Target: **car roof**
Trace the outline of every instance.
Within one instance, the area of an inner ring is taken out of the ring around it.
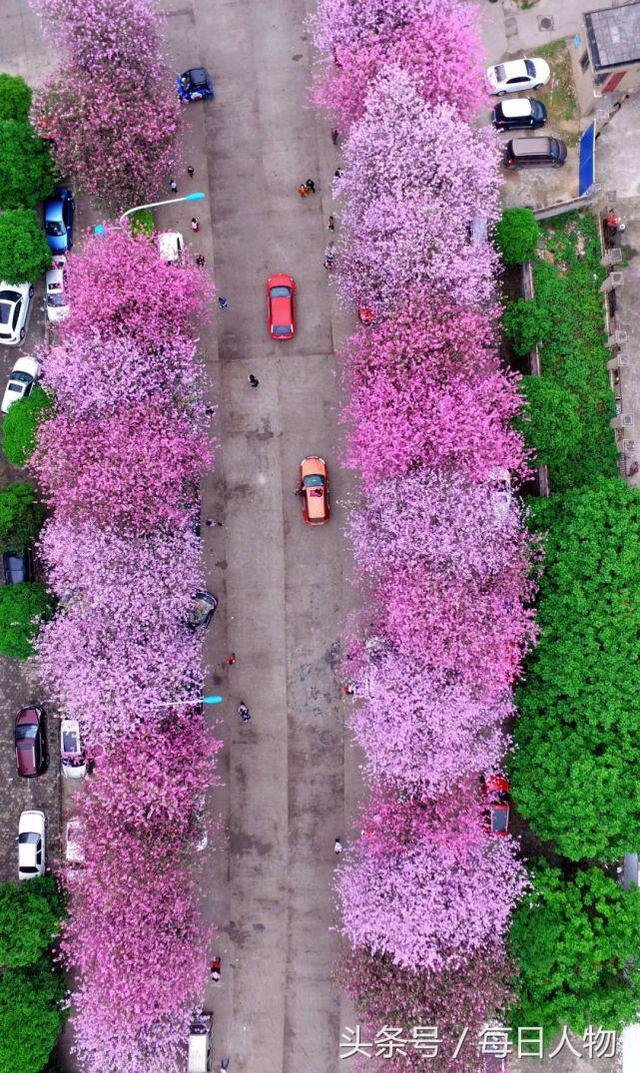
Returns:
[[[38,361],[32,357],[24,355],[18,358],[13,367],[12,372],[25,372],[33,376],[35,376],[39,372],[40,366]]]
[[[531,102],[528,98],[518,98],[514,99],[502,101],[500,106],[503,114],[506,118],[516,118],[530,116],[532,111]]]
[[[514,138],[512,144],[514,151],[521,153],[534,153],[541,154],[548,151],[553,140],[549,137],[543,136],[532,137]]]
[[[525,58],[521,58],[502,62],[504,63],[495,66],[503,66],[505,71],[505,78],[509,77],[522,72],[526,73]]]
[[[64,277],[63,270],[60,268],[51,268],[46,273],[46,283],[47,287],[62,288]]]

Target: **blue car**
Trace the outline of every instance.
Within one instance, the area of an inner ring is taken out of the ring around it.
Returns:
[[[213,80],[205,68],[199,67],[186,71],[176,79],[179,98],[185,103],[214,97]]]
[[[56,187],[53,195],[45,200],[44,207],[44,225],[46,240],[50,248],[57,253],[64,253],[73,246],[73,227],[75,206],[72,191],[65,187]]]

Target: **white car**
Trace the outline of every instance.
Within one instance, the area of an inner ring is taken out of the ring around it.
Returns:
[[[46,299],[46,310],[48,320],[53,323],[58,323],[66,319],[69,314],[69,308],[64,289],[65,285],[65,269],[66,259],[63,255],[53,258],[52,266],[46,273],[45,277]]]
[[[184,249],[184,239],[180,232],[162,232],[158,236],[158,247],[160,259],[168,264],[177,262],[181,259]]]
[[[33,286],[27,283],[21,284],[8,284],[0,281],[0,344],[13,346],[19,344],[25,335],[34,292]]]
[[[486,74],[491,93],[497,97],[512,92],[526,91],[538,88],[546,84],[550,77],[550,68],[546,61],[540,58],[526,58],[501,63],[488,68]]]
[[[32,392],[40,375],[41,369],[40,363],[32,357],[24,356],[17,360],[10,375],[0,407],[0,411],[4,414],[8,412],[12,404],[20,399],[28,397]]]
[[[18,846],[18,862],[19,880],[26,880],[44,875],[45,869],[45,817],[43,812],[38,810],[26,810],[21,813],[19,823]]]
[[[64,777],[77,780],[85,777],[87,770],[86,753],[82,746],[79,721],[65,718],[61,720],[60,735],[60,746],[62,773]]]

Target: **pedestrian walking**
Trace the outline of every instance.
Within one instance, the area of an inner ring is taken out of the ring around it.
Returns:
[[[329,214],[327,228],[330,232],[335,232],[335,217],[333,214]]]
[[[221,967],[221,960],[219,956],[217,956],[211,961],[210,972],[211,980],[214,982],[218,982],[220,979]]]
[[[305,184],[307,189],[309,193],[316,194],[316,189],[314,181],[311,179],[307,179]]]
[[[303,182],[298,188],[298,193],[300,197],[304,199],[309,196],[310,192],[306,185]]]
[[[334,172],[334,177],[336,178],[340,178],[342,173],[342,169],[341,168],[337,168]]]
[[[333,243],[330,243],[325,250],[324,257],[324,268],[328,270],[332,270],[335,257],[335,251]]]
[[[333,145],[336,146],[338,141],[339,135],[339,131],[336,127],[331,130],[331,140]]]
[[[355,695],[355,690],[354,686],[349,684],[342,685],[342,690],[345,695],[350,696]]]
[[[199,221],[196,217],[191,217],[191,230],[195,233],[199,232],[200,228]]]
[[[202,267],[205,265],[206,261],[205,256],[201,253],[196,256],[195,260],[198,267]]]
[[[205,525],[210,528],[214,526],[223,527],[223,523],[212,518],[207,518],[205,521]]]
[[[221,1073],[225,1073],[225,1071],[229,1069],[230,1059],[228,1058],[222,1058],[220,1064],[220,1069]]]
[[[188,166],[187,167],[187,171],[189,178],[193,178],[194,176],[194,167],[190,165]]]
[[[253,388],[257,388],[259,384],[258,378],[253,374],[249,374],[248,379],[249,385]]]
[[[227,298],[223,296],[218,296],[218,303],[221,309],[225,309],[228,308],[229,303]]]
[[[169,189],[170,189],[172,193],[177,193],[178,188],[175,180],[171,179],[169,182]]]
[[[215,414],[215,406],[211,405],[207,405],[205,408],[205,413],[207,416],[211,416]]]
[[[245,723],[249,723],[251,719],[251,716],[248,708],[244,702],[242,702],[238,705],[237,712],[241,719]]]
[[[341,854],[343,849],[341,839],[337,837],[334,844],[334,851],[337,857]]]
[[[235,664],[236,660],[236,656],[235,652],[233,652],[227,657],[226,662],[229,666]]]

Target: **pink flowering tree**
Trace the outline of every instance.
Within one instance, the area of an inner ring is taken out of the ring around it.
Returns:
[[[387,15],[374,31],[366,32],[362,26],[353,42],[342,45],[334,41],[333,56],[316,82],[313,92],[315,103],[331,111],[343,131],[362,116],[369,87],[379,73],[389,66],[399,67],[410,76],[419,95],[430,108],[446,102],[464,119],[472,119],[487,99],[480,42],[479,12],[468,4],[452,4],[446,0],[421,0],[413,15],[400,24]],[[375,5],[369,0],[367,4],[354,6],[366,6],[370,9]]]
[[[427,659],[387,652],[382,658],[371,661],[356,678],[357,693],[361,701],[354,709],[349,723],[366,758],[366,772],[371,780],[387,779],[399,788],[407,788],[429,798],[445,794],[471,774],[490,773],[499,769],[511,740],[503,729],[506,721],[514,717],[514,708],[508,691],[482,699],[482,694],[462,682],[448,680],[444,674],[438,675],[430,666]]]
[[[505,467],[518,474],[527,470],[523,440],[509,425],[521,405],[516,379],[499,367],[494,316],[447,299],[413,293],[394,316],[377,327],[360,331],[348,340],[342,354],[345,362],[344,381],[349,400],[342,417],[350,426],[347,441],[347,463],[360,470],[367,484],[384,478],[407,475],[415,466],[445,468],[458,467],[466,477],[484,482],[496,467]]]
[[[150,531],[159,526],[186,525],[194,509],[189,490],[198,481],[203,470],[212,464],[212,452],[201,433],[194,429],[192,416],[159,395],[141,402],[125,403],[115,411],[106,414],[73,416],[65,412],[58,413],[39,425],[37,446],[30,463],[42,489],[43,498],[63,521],[89,521],[98,527],[120,527],[134,535]]]
[[[197,356],[195,343],[184,334],[163,342],[154,353],[124,336],[103,339],[98,337],[92,339],[80,334],[66,338],[64,344],[42,349],[38,356],[43,368],[43,385],[55,395],[58,407],[77,416],[95,414],[115,407],[125,399],[129,402],[147,400],[161,393],[194,408],[194,413],[202,412],[205,381],[204,366]]]
[[[71,311],[69,318],[60,325],[61,342],[124,339],[157,359],[161,370],[173,361],[173,347],[182,335],[192,338],[199,321],[208,309],[212,298],[212,283],[204,272],[187,259],[179,265],[165,263],[160,260],[156,243],[144,236],[134,236],[126,229],[107,228],[105,236],[92,236],[86,242],[81,253],[70,255],[67,267],[67,290]]]
[[[496,262],[495,249],[487,239],[472,238],[473,223],[482,220],[488,229],[500,215],[499,145],[491,128],[473,129],[446,103],[428,109],[408,73],[397,67],[386,68],[370,88],[363,117],[353,127],[344,147],[344,166],[334,189],[346,200],[342,218],[342,245],[337,265],[338,288],[345,303],[352,304],[355,298],[381,315],[394,309],[407,287],[424,284],[432,294],[442,293],[474,306],[494,299]]]
[[[342,910],[344,931],[354,948],[365,948],[372,954],[388,955],[398,967],[408,970],[438,972],[463,966],[469,957],[502,944],[515,903],[527,887],[525,872],[517,857],[517,846],[511,837],[490,837],[484,830],[479,792],[470,784],[434,801],[414,800],[400,801],[383,792],[374,795],[365,814],[363,833],[339,870],[337,888]]]
[[[193,594],[204,586],[200,541],[190,531],[157,531],[138,538],[106,528],[98,531],[90,522],[68,524],[56,517],[45,524],[39,546],[51,586],[64,606],[38,637],[39,674],[68,716],[79,719],[86,739],[92,748],[110,749],[127,730],[145,720],[153,720],[173,702],[200,684],[193,679],[202,663],[202,634],[187,627],[194,613]]]
[[[191,865],[194,849],[202,836],[202,814],[205,796],[214,783],[213,762],[221,743],[212,738],[201,716],[166,715],[162,721],[137,728],[135,736],[123,737],[99,763],[80,803],[84,865],[66,873],[70,891],[69,918],[63,927],[61,949],[65,962],[74,970],[76,981],[72,1018],[78,1055],[88,1070],[133,1068],[154,1073],[178,1068],[178,1060],[184,1059],[189,1020],[204,988],[211,933],[201,917],[194,874]]]
[[[384,1073],[388,1070],[395,1073],[484,1073],[484,1063],[476,1053],[477,1039],[484,1026],[502,1013],[512,996],[513,972],[502,945],[498,943],[467,958],[457,969],[437,972],[416,972],[398,967],[389,956],[373,955],[360,948],[345,955],[339,969],[339,981],[357,1006],[365,1040],[373,1041],[384,1025],[400,1027],[408,1042],[404,1056],[398,1052],[376,1059],[373,1047],[372,1058],[352,1061],[359,1073]],[[435,1026],[440,1040],[436,1053],[414,1045],[420,1037],[413,1035],[413,1026]],[[452,1056],[466,1028],[467,1036],[457,1057]]]
[[[78,0],[66,5],[56,0],[35,0],[34,7],[44,18],[45,31],[66,54],[57,72],[45,82],[34,103],[32,117],[38,132],[53,139],[57,165],[61,174],[71,174],[91,197],[118,211],[159,196],[176,162],[180,107],[172,74],[160,51],[160,20],[150,0],[121,0],[115,5],[103,0]]]

